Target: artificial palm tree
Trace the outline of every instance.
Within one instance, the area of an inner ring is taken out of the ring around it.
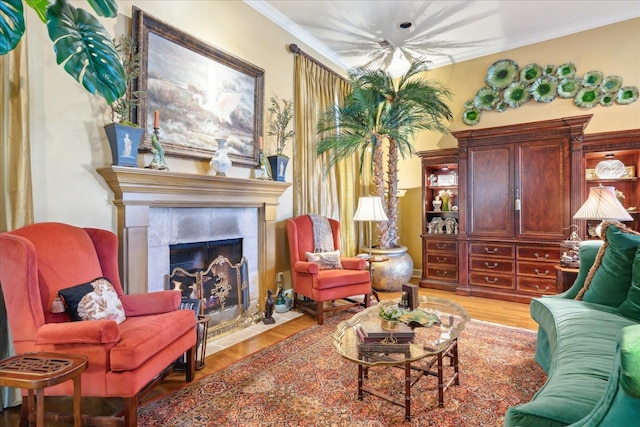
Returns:
[[[331,134],[322,139],[317,146],[317,154],[329,153],[328,167],[332,167],[337,162],[358,152],[360,158],[360,169],[366,162],[366,153],[370,148],[372,177],[376,195],[382,197],[386,204],[386,211],[389,221],[378,223],[378,247],[385,249],[396,247],[398,239],[397,226],[398,195],[398,157],[412,156],[414,150],[412,142],[418,131],[425,130],[448,133],[448,129],[442,122],[453,118],[446,101],[451,99],[452,93],[438,82],[422,78],[418,75],[427,70],[427,61],[413,62],[405,74],[395,80],[386,70],[362,68],[348,74],[352,90],[341,105],[332,107],[321,116],[317,126],[318,133],[326,132]],[[384,146],[387,142],[387,188],[385,192],[384,172]]]

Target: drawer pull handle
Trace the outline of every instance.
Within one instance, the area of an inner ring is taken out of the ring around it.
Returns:
[[[436,270],[437,274],[442,277],[446,277],[447,275],[447,271],[444,271]]]
[[[445,244],[441,244],[437,243],[436,246],[439,249],[445,249],[447,246],[446,242]]]
[[[539,285],[536,284],[536,289],[539,291],[545,292],[549,290],[549,286],[548,285],[544,288],[546,289],[541,289]]]
[[[534,256],[538,259],[547,259],[549,258],[549,254],[548,253],[543,256],[545,257],[541,257],[538,253],[534,253]]]
[[[485,266],[488,268],[492,269],[497,268],[499,264],[496,262],[493,263],[493,265],[491,265],[487,262],[485,262]]]
[[[536,274],[542,276],[547,276],[550,272],[549,270],[545,270],[544,273],[541,273],[536,267],[535,272]]]
[[[447,257],[442,258],[438,257],[436,257],[436,260],[440,263],[446,263],[448,259]]]
[[[484,249],[486,253],[489,253],[494,254],[498,252],[498,248],[494,248],[491,250],[487,247],[484,248]]]
[[[485,276],[485,281],[488,283],[493,283],[493,284],[497,282],[498,280],[498,278],[489,279],[489,278]]]

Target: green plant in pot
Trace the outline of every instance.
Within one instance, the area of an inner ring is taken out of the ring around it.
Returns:
[[[360,170],[368,163],[372,172],[373,194],[383,198],[388,221],[377,224],[378,244],[372,251],[374,255],[383,255],[389,261],[374,263],[373,289],[385,291],[398,291],[411,277],[413,264],[406,247],[398,245],[398,164],[400,156],[404,158],[413,154],[413,140],[419,131],[450,132],[443,122],[451,120],[452,114],[446,102],[452,98],[452,93],[437,81],[426,79],[419,75],[428,70],[426,61],[418,61],[411,64],[408,70],[396,80],[386,70],[361,68],[348,74],[352,90],[340,105],[332,107],[320,117],[317,127],[318,133],[329,135],[322,138],[317,147],[317,154],[329,153],[327,167],[332,167],[338,162],[357,153],[360,158]]]
[[[144,92],[134,90],[134,84],[139,76],[141,68],[141,55],[137,50],[132,37],[124,35],[114,44],[121,59],[125,72],[125,81],[127,89],[123,95],[110,104],[112,123],[105,126],[105,131],[107,135],[111,149],[113,165],[137,167],[138,148],[145,130],[130,121],[133,111],[139,104]]]
[[[126,91],[124,70],[112,40],[103,26],[96,17],[83,9],[73,7],[67,0],[57,0],[51,3],[45,0],[3,0],[0,4],[0,55],[5,55],[16,47],[26,31],[26,25],[24,13],[26,5],[34,10],[42,22],[46,24],[49,36],[52,41],[58,64],[63,64],[64,69],[89,92],[104,97],[109,105],[122,96]],[[117,3],[113,0],[87,0],[98,16],[113,18],[117,16]]]
[[[270,99],[271,106],[267,110],[270,114],[270,122],[267,131],[267,135],[276,137],[276,154],[268,157],[273,179],[277,181],[285,181],[285,173],[289,158],[285,153],[285,149],[288,141],[292,139],[294,135],[294,131],[288,128],[293,117],[293,101],[284,99],[279,100],[274,95]]]

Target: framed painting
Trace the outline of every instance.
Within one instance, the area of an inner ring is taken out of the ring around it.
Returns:
[[[133,119],[145,130],[146,136],[141,145],[142,151],[151,150],[150,138],[157,120],[160,139],[167,155],[201,159],[210,159],[218,147],[217,139],[226,139],[225,148],[231,161],[238,166],[254,167],[258,165],[259,151],[258,142],[263,126],[264,70],[202,41],[161,21],[134,7],[133,12],[133,33],[141,58],[141,68],[137,89],[146,92]]]

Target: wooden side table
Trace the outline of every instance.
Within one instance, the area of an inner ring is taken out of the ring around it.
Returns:
[[[81,386],[80,375],[87,367],[87,357],[78,355],[38,352],[17,355],[0,361],[0,386],[16,387],[28,389],[27,405],[28,422],[30,426],[35,418],[37,427],[44,427],[44,388],[55,385],[73,379],[74,387],[74,427],[82,426],[81,403]],[[37,409],[34,405],[34,389],[36,397]],[[25,414],[24,406],[21,413]]]
[[[565,291],[571,287],[575,281],[579,272],[579,268],[571,268],[558,265],[555,266],[557,277],[557,291],[560,293]]]

